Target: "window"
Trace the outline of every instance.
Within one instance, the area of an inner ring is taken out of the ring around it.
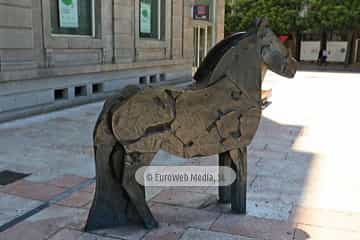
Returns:
[[[157,82],[157,75],[151,75],[150,78],[150,83],[153,84]]]
[[[165,0],[140,0],[140,6],[139,10],[140,10],[139,16],[140,36],[142,38],[151,38],[158,39],[162,40],[164,35],[165,27]]]
[[[54,97],[55,101],[68,99],[68,89],[55,89],[54,92]]]
[[[93,94],[97,94],[103,92],[103,84],[101,83],[94,83],[92,86],[92,92]]]
[[[146,85],[147,83],[147,77],[146,76],[143,76],[139,77],[139,84],[142,85]]]
[[[75,89],[75,97],[86,96],[87,94],[87,88],[84,84],[83,86],[76,86]]]
[[[94,18],[94,0],[51,0],[51,6],[50,4],[51,12],[51,28],[53,34],[82,35],[88,35],[93,36],[94,34],[93,24]]]
[[[160,80],[161,82],[166,81],[166,75],[163,73],[161,73],[160,76]]]
[[[193,18],[196,20],[204,20],[211,21],[213,20],[214,2],[213,0],[195,0],[194,6],[193,9]]]
[[[332,31],[331,32],[327,32],[327,40],[330,41],[345,41],[349,40],[347,38],[347,34],[342,32],[338,32]]]
[[[321,37],[322,36],[318,33],[303,33],[302,36],[302,41],[320,41]]]

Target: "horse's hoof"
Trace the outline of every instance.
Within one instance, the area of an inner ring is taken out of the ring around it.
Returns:
[[[156,220],[152,220],[152,221],[145,222],[145,224],[144,224],[146,229],[150,230],[158,228],[159,226],[158,222]]]

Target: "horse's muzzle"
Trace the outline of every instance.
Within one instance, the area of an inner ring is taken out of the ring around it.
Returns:
[[[283,76],[287,77],[288,78],[294,78],[295,75],[297,70],[297,61],[292,57],[288,59],[287,63],[283,72]]]

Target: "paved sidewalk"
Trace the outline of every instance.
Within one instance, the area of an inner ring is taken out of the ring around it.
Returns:
[[[329,63],[325,66],[320,66],[315,62],[313,63],[300,63],[300,64],[299,68],[304,71],[310,71],[329,72],[339,72],[345,73],[347,72],[360,73],[360,64],[356,63],[356,64],[349,65],[345,65],[340,63]]]
[[[91,137],[93,126],[103,103],[96,103],[36,117],[0,124],[0,171],[9,170],[31,174],[22,180],[0,187],[0,229],[7,229],[0,233],[0,240],[53,240],[163,239],[234,240],[265,239],[276,240],[335,239],[360,240],[360,187],[358,145],[360,115],[357,110],[358,94],[360,87],[360,74],[341,73],[299,72],[293,81],[268,73],[265,85],[273,88],[273,104],[264,111],[264,116],[254,141],[249,148],[248,171],[248,213],[244,216],[231,214],[229,205],[216,205],[217,190],[212,188],[147,188],[147,197],[154,215],[161,224],[160,228],[150,232],[138,227],[119,228],[89,233],[82,233],[95,188],[94,178],[95,174]],[[187,160],[159,152],[154,164],[173,164],[212,165],[217,164],[217,157]]]

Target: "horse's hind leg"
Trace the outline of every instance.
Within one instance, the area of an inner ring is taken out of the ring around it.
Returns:
[[[231,188],[231,208],[234,213],[246,214],[246,205],[247,183],[247,148],[243,147],[229,152],[232,160],[232,164],[231,165],[236,174],[236,180],[232,183]]]
[[[220,186],[218,187],[219,201],[220,203],[224,203],[226,204],[231,202],[231,185],[227,186]],[[219,166],[222,167],[227,167],[231,168],[232,160],[228,151],[223,153],[219,154]]]
[[[122,185],[122,177],[124,162],[124,149],[116,140],[109,129],[107,118],[107,114],[102,114],[100,117],[94,132],[94,146],[96,175],[96,187],[95,194],[86,224],[85,231],[91,231],[99,229],[114,227],[127,224],[131,221],[139,220],[138,215],[134,207],[129,200],[127,194]]]
[[[95,149],[96,177],[96,187],[95,194],[86,224],[85,231],[91,231],[104,228],[114,227],[126,223],[125,213],[126,197],[120,184],[114,177],[111,169],[109,165],[110,159],[113,152],[113,146],[105,145],[97,145]]]
[[[142,219],[144,224],[146,228],[151,229],[158,227],[158,223],[153,216],[147,204],[145,194],[145,187],[141,185],[136,181],[135,176],[136,171],[141,167],[149,165],[155,154],[131,154],[126,156],[125,167],[124,165],[123,185],[132,203],[135,207],[138,213]]]

